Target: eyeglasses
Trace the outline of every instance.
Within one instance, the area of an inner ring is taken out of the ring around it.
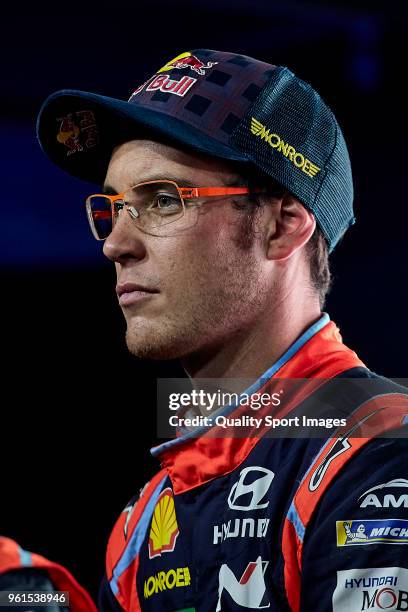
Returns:
[[[250,193],[260,193],[260,189],[250,189],[246,187],[180,187],[172,180],[162,180],[138,183],[127,191],[116,195],[96,194],[90,195],[86,200],[86,207],[88,219],[93,235],[97,240],[105,240],[112,231],[122,210],[126,209],[131,218],[140,229],[147,233],[160,236],[166,234],[169,225],[178,221],[177,227],[184,227],[190,225],[186,219],[189,215],[185,215],[186,204],[192,204],[191,200],[202,198],[210,198],[224,196],[233,196],[246,195]]]

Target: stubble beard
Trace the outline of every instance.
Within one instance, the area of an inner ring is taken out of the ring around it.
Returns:
[[[174,320],[172,316],[167,316],[165,320],[152,322],[152,321],[131,320],[127,327],[126,334],[126,342],[128,350],[135,356],[143,359],[162,360],[167,360],[180,358],[192,350],[194,346],[194,340],[197,336],[197,330],[193,331],[194,325],[187,325],[180,320]]]

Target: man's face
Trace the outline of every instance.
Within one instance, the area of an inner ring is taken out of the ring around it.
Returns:
[[[104,254],[115,263],[118,285],[131,283],[142,286],[151,292],[135,294],[135,300],[120,304],[127,323],[127,343],[129,350],[137,356],[157,359],[180,358],[215,351],[233,337],[247,332],[261,314],[267,299],[268,288],[262,277],[262,242],[252,226],[258,224],[259,212],[255,222],[249,210],[239,210],[231,197],[206,199],[200,208],[186,206],[185,215],[191,215],[192,222],[187,229],[177,231],[177,221],[166,236],[156,236],[142,232],[127,212],[122,212],[112,232],[105,241]],[[134,140],[121,145],[114,150],[108,169],[105,183],[119,193],[125,191],[137,183],[154,179],[175,179],[180,186],[236,186],[241,182],[229,163],[188,153],[169,146],[151,141]],[[248,202],[246,196],[240,196],[235,200],[242,205]]]

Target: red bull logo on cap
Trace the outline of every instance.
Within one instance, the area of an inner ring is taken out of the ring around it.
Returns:
[[[202,76],[206,74],[205,71],[211,68],[219,62],[210,62],[210,61],[205,64],[195,56],[189,52],[184,52],[173,59],[160,69],[159,68],[158,73],[165,72],[175,68],[182,69],[189,69],[195,72],[199,75]]]
[[[99,143],[99,133],[93,112],[89,110],[84,110],[71,113],[65,116],[57,118],[59,124],[57,136],[57,141],[67,147],[67,156],[76,152],[85,150],[93,147]]]
[[[80,128],[74,123],[73,119],[72,114],[68,114],[67,116],[56,119],[60,122],[59,131],[57,135],[57,141],[69,148],[68,149],[68,154],[72,153],[76,151],[82,151],[83,148],[79,140]]]
[[[180,80],[172,79],[167,75],[156,75],[144,83],[134,91],[128,101],[130,102],[135,96],[144,90],[150,92],[159,90],[165,93],[173,94],[182,97],[184,97],[197,80],[197,79],[187,76],[183,76]]]
[[[128,101],[130,102],[137,95],[143,91],[154,91],[158,89],[163,92],[170,93],[183,97],[197,81],[197,79],[187,75],[178,80],[176,79],[171,79],[170,75],[160,73],[168,72],[173,69],[189,69],[201,76],[205,75],[207,71],[219,62],[207,62],[206,64],[200,60],[190,52],[184,52],[171,60],[161,68],[154,75],[133,91],[131,96]]]

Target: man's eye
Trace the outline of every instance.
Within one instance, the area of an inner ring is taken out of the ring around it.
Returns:
[[[156,194],[153,200],[152,207],[157,210],[158,208],[161,212],[165,212],[169,213],[174,211],[178,211],[182,205],[180,199],[172,195],[162,194]]]

